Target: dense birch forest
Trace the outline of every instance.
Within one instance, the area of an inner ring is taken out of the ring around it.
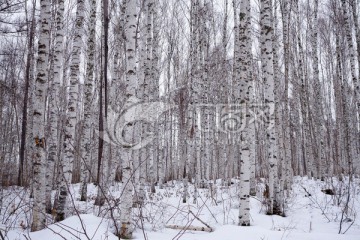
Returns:
[[[293,190],[294,177],[299,176],[323,182],[331,194],[333,179],[350,184],[358,178],[360,173],[360,35],[359,18],[360,2],[356,0],[122,0],[1,0],[0,8],[0,214],[7,189],[14,186],[25,191],[29,199],[27,212],[30,216],[24,228],[39,231],[51,224],[81,213],[74,201],[94,203],[94,214],[111,220],[114,235],[127,239],[132,237],[133,232],[143,226],[142,209],[160,190],[176,185],[182,187],[177,197],[180,204],[200,204],[205,189],[213,200],[218,189],[236,186],[237,218],[235,225],[251,226],[250,199],[261,195],[265,214],[287,217],[287,200]],[[348,197],[341,221],[348,212],[350,189],[342,195]],[[89,185],[96,189],[95,197],[89,197]],[[112,195],[114,191],[120,192],[119,196]],[[71,191],[76,184],[78,192]]]

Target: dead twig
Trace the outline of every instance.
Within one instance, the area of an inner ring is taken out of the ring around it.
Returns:
[[[211,233],[213,230],[208,224],[203,221],[190,210],[189,212],[198,220],[206,226],[210,231]],[[203,229],[202,231],[204,231]]]
[[[5,239],[0,229],[0,236],[2,240],[6,240]]]

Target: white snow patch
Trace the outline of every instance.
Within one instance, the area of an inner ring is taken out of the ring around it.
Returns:
[[[237,192],[238,184],[234,184],[229,187],[222,185],[221,181],[217,182],[216,192],[211,193],[206,189],[199,189],[199,197],[197,203],[193,204],[194,186],[189,187],[189,198],[187,203],[182,203],[182,193],[184,189],[181,182],[172,181],[163,189],[158,189],[155,194],[147,192],[147,201],[141,209],[135,207],[133,217],[135,226],[134,239],[161,240],[175,239],[196,240],[263,240],[360,240],[360,222],[356,215],[360,212],[360,181],[356,178],[350,185],[350,192],[351,196],[346,213],[343,216],[349,184],[347,180],[340,182],[334,179],[325,183],[304,178],[296,177],[289,197],[284,200],[287,206],[286,217],[265,215],[265,210],[261,193],[256,197],[251,198],[251,227],[245,227],[237,226],[238,208],[239,204]],[[113,221],[105,213],[103,217],[94,216],[99,212],[98,207],[93,205],[96,194],[96,186],[89,184],[89,201],[85,203],[78,201],[79,184],[74,184],[72,191],[72,195],[79,214],[66,219],[61,222],[48,225],[46,229],[36,232],[29,232],[28,219],[31,219],[30,201],[27,192],[19,188],[13,188],[5,189],[4,199],[0,219],[0,228],[9,240],[24,240],[28,239],[39,240],[88,239],[101,240],[105,239],[114,240],[119,238],[114,235]],[[170,229],[164,226],[171,225],[204,227],[203,221],[213,228],[213,232],[186,231]],[[119,185],[110,191],[113,199],[118,200],[120,196]],[[336,195],[327,195],[320,191],[326,188],[336,189]],[[341,219],[347,218],[351,221],[343,223],[341,232],[346,234],[338,234]],[[48,215],[49,224],[53,221],[52,216]],[[106,210],[106,204],[101,210]]]

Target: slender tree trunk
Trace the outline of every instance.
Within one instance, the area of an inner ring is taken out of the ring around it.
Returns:
[[[347,0],[341,0],[342,2],[342,7],[344,16],[344,20],[346,39],[349,53],[350,67],[350,72],[353,84],[354,84],[355,89],[355,95],[357,103],[358,104],[360,104],[360,86],[357,75],[355,69],[355,57],[356,55],[353,42],[352,35],[352,31],[350,23],[350,17],[348,11],[348,7]]]
[[[359,4],[358,0],[351,0],[350,2],[352,9],[355,32],[355,35],[357,51],[358,69],[358,79],[360,76],[360,38],[360,30],[359,25],[358,8]],[[357,91],[359,95],[360,94],[360,90],[358,85],[358,89],[354,90]]]
[[[240,22],[239,35],[240,39],[239,43],[241,48],[239,56],[241,60],[241,64],[239,80],[244,86],[240,91],[241,103],[248,107],[253,103],[253,82],[250,74],[251,56],[251,34],[250,30],[251,26],[250,17],[250,0],[241,0],[240,9]],[[254,122],[251,122],[246,119],[247,125],[242,133],[241,140],[241,155],[240,153],[241,161],[240,186],[240,198],[239,221],[239,225],[244,226],[250,226],[250,200],[249,196],[250,192],[250,167],[251,158],[255,157],[252,153],[251,149],[254,148],[255,140]],[[247,112],[246,118],[250,117]]]
[[[84,121],[82,134],[81,141],[82,154],[81,165],[81,175],[80,180],[81,184],[80,189],[80,201],[87,201],[87,183],[89,179],[91,168],[90,160],[91,146],[91,133],[93,129],[92,126],[92,116],[93,112],[92,108],[93,104],[93,93],[94,71],[95,40],[95,34],[96,12],[96,0],[90,0],[90,15],[89,28],[90,32],[87,43],[88,49],[87,64],[86,71],[86,75],[84,85],[85,85],[84,92]]]
[[[75,138],[77,118],[77,109],[79,89],[79,77],[80,73],[79,69],[80,65],[80,59],[82,42],[83,26],[85,12],[84,7],[84,0],[78,0],[77,3],[75,33],[73,44],[73,49],[70,67],[70,75],[69,98],[67,103],[67,107],[64,142],[64,156],[60,165],[62,170],[62,180],[60,188],[57,212],[56,221],[60,221],[66,218],[69,202],[67,200],[72,177],[73,164],[75,157],[79,152],[79,149],[75,149]]]
[[[108,41],[109,23],[108,4],[108,0],[102,0],[102,19],[103,17],[102,36],[101,67],[101,79],[99,99],[100,104],[99,107],[100,111],[99,118],[99,131],[100,135],[99,140],[98,163],[97,180],[98,188],[97,197],[95,201],[95,205],[102,206],[105,201],[105,194],[107,193],[108,185],[108,168],[110,163],[109,161],[110,145],[105,142],[103,136],[104,132],[107,130],[105,124],[107,120],[108,104]]]
[[[278,197],[274,195],[279,193],[275,191],[277,183],[278,173],[278,165],[277,161],[278,156],[277,149],[277,137],[278,133],[275,124],[275,118],[276,108],[275,103],[274,80],[273,51],[273,29],[272,22],[273,20],[272,15],[271,0],[261,0],[260,22],[261,30],[261,54],[263,79],[265,90],[265,107],[270,110],[265,112],[268,122],[265,123],[266,131],[266,138],[268,145],[267,154],[267,158],[269,166],[269,195],[270,201],[268,211],[269,214],[281,214],[280,203],[277,202]]]
[[[46,0],[41,0],[40,5],[41,9],[40,14],[41,29],[38,44],[37,75],[35,85],[35,93],[33,117],[34,125],[33,129],[34,145],[34,169],[33,167],[34,195],[33,216],[31,228],[32,231],[37,231],[45,228],[46,221],[46,217],[44,213],[46,205],[45,189],[46,190],[45,184],[46,164],[46,142],[44,125],[45,127],[45,100],[47,88],[48,73],[47,69],[50,38],[50,26],[51,16],[50,1]]]
[[[128,0],[126,12],[126,26],[125,31],[126,41],[125,45],[126,47],[126,60],[127,58],[126,67],[126,100],[125,107],[129,107],[136,102],[137,84],[136,67],[137,63],[136,56],[136,42],[137,20],[137,13],[136,0]],[[125,149],[125,156],[122,165],[122,193],[120,205],[121,215],[121,227],[119,235],[123,238],[131,238],[133,230],[131,226],[132,210],[132,197],[133,187],[132,183],[133,163],[136,150],[129,149]],[[125,136],[130,139],[134,139],[135,124],[126,129]]]
[[[54,60],[54,70],[53,81],[51,85],[50,100],[50,109],[49,107],[50,114],[49,118],[50,128],[49,138],[48,159],[47,164],[48,162],[46,177],[48,179],[46,188],[46,204],[47,212],[51,212],[52,205],[51,200],[51,193],[53,185],[52,177],[54,173],[54,167],[58,160],[58,119],[60,106],[59,97],[59,92],[63,69],[62,70],[63,60],[63,24],[64,4],[64,0],[59,0],[56,15],[56,38]]]
[[[283,107],[283,117],[284,139],[284,143],[285,161],[283,165],[284,166],[283,170],[284,186],[283,186],[285,190],[288,187],[286,182],[290,174],[288,170],[285,166],[287,165],[291,158],[290,139],[290,126],[289,101],[288,97],[289,87],[289,78],[290,60],[289,55],[290,57],[290,36],[289,38],[290,26],[291,6],[288,0],[281,0],[281,8],[283,28],[283,43],[284,53],[283,51],[284,59],[284,91],[283,96],[284,100]]]
[[[19,153],[19,157],[20,165],[19,163],[18,182],[19,187],[24,185],[24,172],[25,152],[25,147],[30,143],[26,144],[27,131],[28,121],[27,123],[28,115],[28,108],[29,96],[31,76],[31,67],[33,60],[34,37],[35,19],[35,6],[34,4],[31,16],[31,22],[29,27],[30,29],[28,37],[29,39],[28,46],[28,50],[26,62],[25,73],[25,84],[23,104],[21,132],[21,140]]]

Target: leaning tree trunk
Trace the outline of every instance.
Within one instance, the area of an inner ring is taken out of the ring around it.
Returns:
[[[41,10],[40,14],[41,22],[40,29],[41,27],[38,45],[37,76],[36,78],[35,89],[34,110],[33,115],[34,127],[33,125],[34,149],[33,177],[34,185],[34,195],[33,216],[31,228],[32,231],[37,231],[45,228],[46,221],[46,217],[44,213],[46,204],[45,192],[46,156],[46,149],[45,142],[46,144],[45,131],[45,103],[47,88],[48,72],[47,70],[50,38],[50,26],[51,16],[50,1],[46,0],[41,0],[40,3]]]

